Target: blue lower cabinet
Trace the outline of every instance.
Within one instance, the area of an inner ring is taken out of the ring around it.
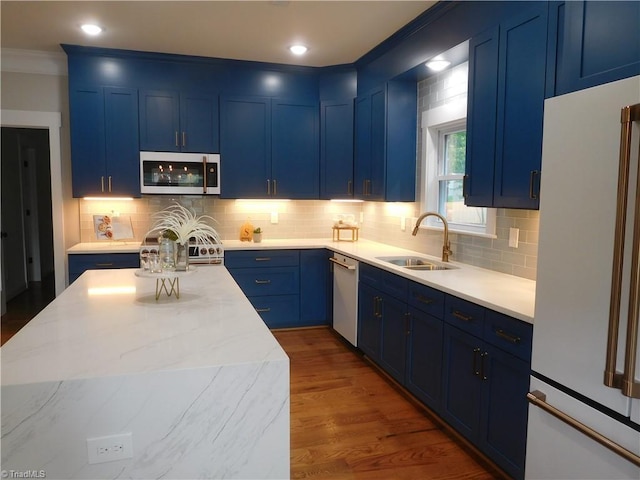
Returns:
[[[524,478],[528,405],[526,398],[529,385],[530,361],[521,359],[507,351],[451,325],[445,323],[444,340],[444,369],[443,418],[468,439],[512,477],[518,479]],[[525,351],[530,348],[530,342],[524,337],[512,337],[513,341],[498,337],[506,343],[522,343]],[[526,328],[531,326],[510,318],[518,331],[518,323]]]
[[[481,369],[482,341],[476,337],[445,323],[444,330],[444,379],[443,418],[460,433],[474,443],[478,443],[480,423],[482,383]]]
[[[332,278],[329,259],[333,253],[325,249],[300,250],[300,326],[331,325],[332,303]]]
[[[409,319],[406,302],[397,299],[388,295],[383,294],[379,303],[379,309],[382,316],[382,329],[381,362],[382,367],[397,381],[403,385],[405,382],[405,377],[407,358],[407,340],[409,333]]]
[[[274,295],[272,296],[249,296],[248,298],[269,329],[270,328],[285,328],[298,326],[299,316],[299,295]]]
[[[358,347],[374,362],[479,449],[514,479],[524,478],[524,469],[528,404],[526,399],[529,383],[532,330],[531,325],[465,300],[417,283],[361,262],[358,295]]]
[[[379,304],[381,297],[381,292],[367,284],[360,282],[358,290],[358,345],[361,350],[378,364],[380,362],[382,335],[382,318],[379,313]]]
[[[488,345],[484,351],[483,364],[484,371],[482,396],[483,414],[481,418],[481,423],[479,444],[482,451],[514,478],[521,479],[524,475],[528,410],[528,403],[525,399],[529,389],[530,364],[497,348]]]
[[[443,324],[442,320],[410,306],[409,310],[410,318],[410,332],[408,350],[408,364],[406,380],[406,386],[414,395],[437,413],[441,413],[442,407],[442,383],[443,361]]]
[[[112,253],[108,254],[68,254],[69,284],[73,283],[79,276],[87,270],[100,269],[138,268],[140,267],[139,253]]]
[[[258,250],[225,251],[225,266],[243,291],[269,328],[289,328],[306,326],[325,325],[329,323],[330,297],[329,252],[324,249],[296,250],[277,250],[262,249]]]

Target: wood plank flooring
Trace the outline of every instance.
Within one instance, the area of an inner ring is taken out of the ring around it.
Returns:
[[[359,354],[328,328],[277,331],[272,332],[291,359],[291,479],[415,480],[438,479],[485,479],[504,478],[500,473],[466,448],[373,367]]]

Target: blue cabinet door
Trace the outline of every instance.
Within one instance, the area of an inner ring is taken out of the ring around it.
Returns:
[[[357,198],[365,198],[367,190],[367,183],[371,176],[371,157],[372,153],[371,134],[371,95],[364,95],[356,98],[355,105],[355,148],[354,171],[354,196]]]
[[[558,41],[562,46],[559,56],[556,94],[558,95],[595,86],[640,74],[640,2],[634,1],[568,1],[565,5],[565,27]]]
[[[325,199],[341,199],[353,197],[354,147],[354,103],[353,99],[342,101],[322,101],[320,107],[321,111],[320,150],[320,198]]]
[[[493,202],[493,194],[497,109],[498,58],[499,46],[499,29],[495,28],[470,40],[469,52],[468,100],[467,123],[467,137],[465,191],[465,204],[469,206],[491,206]]]
[[[415,308],[409,307],[411,334],[409,338],[408,353],[408,364],[406,380],[407,388],[418,398],[437,413],[441,413],[442,407],[442,383],[443,361],[443,321]]]
[[[382,327],[381,364],[386,371],[401,384],[405,384],[405,378],[407,354],[407,341],[409,329],[409,319],[407,313],[407,306],[405,301],[401,301],[395,298],[385,294],[381,298],[379,305],[382,317]]]
[[[180,151],[181,134],[180,129],[180,115],[179,111],[180,97],[178,92],[169,91],[141,90],[140,95],[139,115],[140,125],[140,149],[144,151],[160,151],[175,152]]]
[[[493,207],[539,209],[539,176],[541,164],[543,115],[546,82],[547,36],[547,4],[501,24],[500,37],[497,127],[495,173]]]
[[[375,362],[380,364],[382,339],[382,317],[380,309],[381,292],[367,284],[360,282],[358,289],[358,347]]]
[[[115,195],[140,197],[140,186],[138,120],[138,93],[137,89],[117,88],[104,88],[105,100],[105,133],[107,188],[110,194]]]
[[[445,361],[443,390],[443,417],[449,423],[460,433],[473,442],[477,443],[479,439],[482,387],[480,379],[481,369],[482,342],[477,338],[450,325],[444,324],[444,355]]]
[[[219,119],[218,96],[204,93],[182,93],[180,96],[180,143],[182,152],[201,153],[219,153]]]
[[[385,200],[386,160],[386,132],[387,118],[386,114],[387,108],[387,98],[385,88],[374,91],[371,95],[371,124],[370,137],[371,147],[369,171],[369,177],[365,186],[366,190],[363,197],[368,200]]]
[[[482,400],[483,410],[480,445],[482,450],[511,476],[517,479],[524,479],[524,472],[528,410],[528,403],[525,397],[529,390],[529,379],[530,371],[528,363],[487,344],[482,359],[483,381],[483,396]]]
[[[271,99],[263,97],[222,97],[220,111],[221,193],[221,198],[265,198],[268,193],[268,183],[271,177]]]
[[[104,92],[102,87],[79,87],[70,91],[70,116],[73,196],[78,197],[103,193],[106,179],[105,144]]]
[[[276,198],[319,199],[319,110],[317,102],[306,102],[275,99],[272,102],[272,121],[271,196]]]
[[[313,249],[311,250],[300,250],[300,319],[299,326],[324,325],[330,324],[329,313],[331,309],[332,286],[329,263],[329,258],[333,255],[327,249]]]
[[[538,209],[539,177],[541,161],[543,107],[547,82],[547,60],[548,4],[537,4],[523,13],[504,22],[499,26],[471,39],[470,45],[465,192],[465,204],[473,206]]]

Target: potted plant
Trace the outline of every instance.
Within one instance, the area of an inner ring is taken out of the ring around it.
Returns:
[[[257,228],[253,230],[253,240],[256,244],[257,243],[261,242],[262,238],[262,231],[260,227]]]
[[[211,240],[221,244],[220,236],[217,231],[212,227],[206,223],[206,219],[215,223],[215,219],[207,215],[197,216],[190,210],[176,203],[153,215],[157,219],[152,228],[145,236],[145,238],[153,232],[159,233],[161,237],[175,242],[175,269],[179,271],[184,271],[188,269],[188,250],[189,240],[192,239],[197,243],[206,243]]]

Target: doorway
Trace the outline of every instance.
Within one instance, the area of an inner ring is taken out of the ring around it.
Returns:
[[[55,282],[49,132],[46,128],[20,128],[2,127],[2,187],[1,194],[2,278],[3,308],[2,327],[3,333],[11,324],[14,331],[22,327],[15,322],[25,323],[55,297]]]

